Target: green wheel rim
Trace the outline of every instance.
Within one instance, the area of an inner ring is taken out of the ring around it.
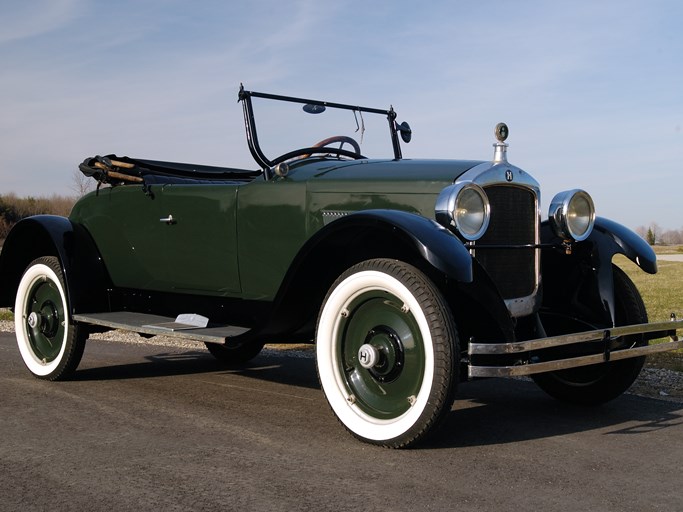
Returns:
[[[32,350],[38,359],[48,363],[56,359],[61,350],[65,332],[65,313],[60,290],[52,280],[45,278],[34,281],[29,290],[25,314],[26,330]]]
[[[339,372],[354,403],[365,413],[375,418],[384,420],[397,418],[409,410],[420,391],[426,366],[424,344],[418,324],[400,299],[391,294],[377,290],[363,293],[349,303],[337,330],[337,361],[340,366]],[[378,364],[371,368],[364,368],[359,359],[359,349],[366,344],[373,346],[381,356]]]

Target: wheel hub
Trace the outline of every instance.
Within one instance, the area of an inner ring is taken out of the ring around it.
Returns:
[[[372,368],[378,363],[380,358],[380,354],[378,349],[372,345],[366,343],[360,347],[358,354],[358,358],[360,363],[363,368],[368,369]]]
[[[404,349],[400,337],[394,330],[389,327],[383,325],[375,327],[369,331],[366,337],[365,342],[359,349],[358,354],[358,360],[362,368],[368,370],[373,377],[377,380],[384,383],[394,381],[400,374],[404,364]]]
[[[31,312],[27,319],[27,322],[30,328],[33,329],[40,325],[40,319],[39,315],[35,312]]]
[[[55,336],[59,327],[59,316],[55,306],[51,301],[46,301],[42,306],[39,311],[32,311],[27,318],[27,325],[33,330],[37,329],[44,335],[50,338]]]

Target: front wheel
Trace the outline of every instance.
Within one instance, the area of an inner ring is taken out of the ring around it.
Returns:
[[[597,405],[613,399],[625,392],[637,378],[645,362],[645,356],[541,374],[531,376],[536,384],[549,395],[564,402],[587,405]],[[613,266],[616,326],[647,323],[648,319],[645,307],[637,288],[625,273],[617,267]],[[623,337],[620,344],[622,348],[646,345],[647,341],[641,334]],[[549,334],[568,334],[568,332],[554,332]]]
[[[15,329],[18,346],[24,363],[34,376],[48,380],[62,380],[72,375],[81,360],[88,332],[70,319],[69,308],[61,266],[56,257],[42,257],[32,261],[24,273],[18,286],[15,304]]]
[[[458,352],[458,339],[450,310],[441,293],[421,271],[401,261],[375,258],[355,265],[342,274],[332,286],[324,302],[319,316],[316,337],[317,368],[322,388],[335,415],[352,434],[363,441],[394,448],[407,447],[423,439],[444,418],[452,403],[458,368],[455,359]]]

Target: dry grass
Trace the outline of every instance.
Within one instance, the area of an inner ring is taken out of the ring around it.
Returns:
[[[658,273],[654,275],[647,274],[641,270],[633,263],[623,256],[619,255],[613,261],[626,272],[639,290],[646,305],[650,321],[660,321],[669,320],[671,312],[676,313],[677,317],[683,319],[683,263],[679,262],[658,261]]]
[[[30,197],[20,198],[16,194],[10,193],[4,195],[0,195],[0,239],[4,239],[11,228],[14,224],[23,218],[34,215],[43,214],[50,214],[62,216],[68,216],[77,198],[57,195],[49,197]]]
[[[656,254],[679,254],[683,253],[683,245],[655,245],[653,248]]]

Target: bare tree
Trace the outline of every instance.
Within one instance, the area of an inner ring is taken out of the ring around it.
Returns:
[[[92,179],[86,176],[79,170],[74,170],[73,175],[73,182],[70,188],[72,190],[77,194],[77,197],[81,197],[95,189],[95,180]]]
[[[649,230],[652,234],[652,241],[651,245],[662,242],[661,239],[662,230],[660,226],[655,222],[651,222],[650,227],[649,225]]]
[[[670,230],[666,231],[661,234],[661,240],[663,244],[670,245],[676,245],[683,244],[683,229],[679,230]]]

